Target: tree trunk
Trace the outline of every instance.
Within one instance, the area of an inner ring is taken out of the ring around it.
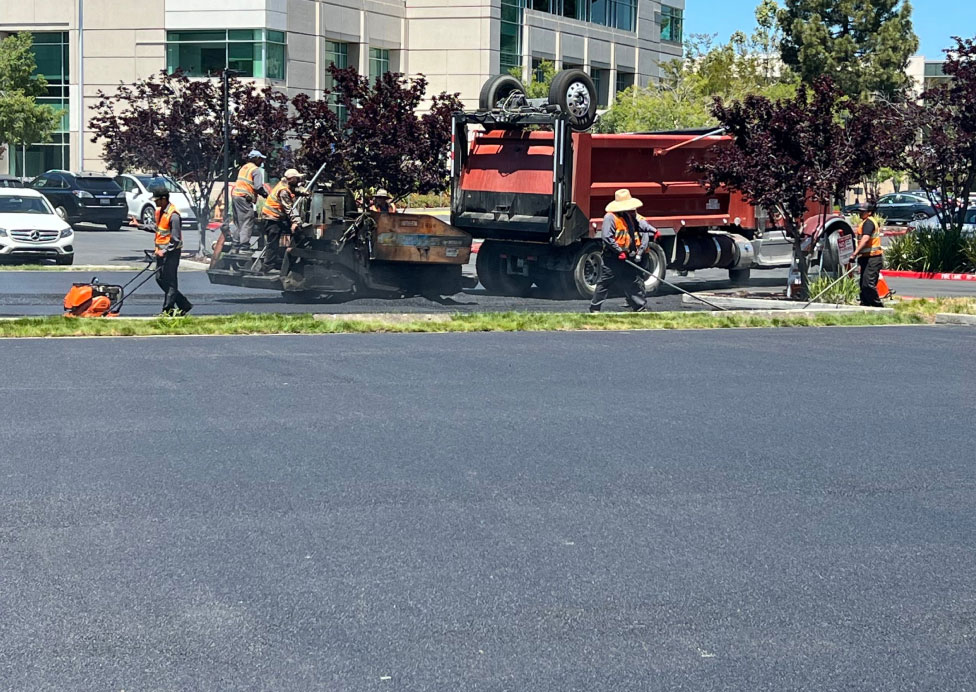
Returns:
[[[804,236],[800,233],[800,229],[787,221],[787,231],[793,239],[793,257],[790,275],[788,279],[788,289],[790,298],[794,300],[808,300],[809,296],[809,253],[803,249]],[[798,276],[799,282],[795,287],[794,278],[794,270]]]

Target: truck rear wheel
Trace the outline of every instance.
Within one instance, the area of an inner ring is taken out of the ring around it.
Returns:
[[[500,292],[500,283],[497,279],[499,272],[500,258],[491,243],[485,242],[478,251],[476,261],[476,272],[479,281],[486,291],[490,293],[496,293]]]
[[[750,267],[745,269],[729,269],[729,278],[731,283],[738,286],[746,284],[750,280],[751,271]]]
[[[479,280],[488,293],[511,296],[524,296],[528,294],[532,285],[532,278],[528,276],[512,275],[507,272],[506,259],[501,257],[502,248],[492,241],[485,241],[477,253],[476,268]]]
[[[602,269],[602,249],[600,245],[593,243],[585,245],[578,251],[573,261],[573,266],[570,273],[573,287],[578,296],[585,299],[592,298]],[[662,248],[657,243],[650,243],[646,252],[646,258],[644,268],[651,273],[645,280],[645,294],[649,296],[656,294],[666,273],[666,257]]]
[[[602,250],[599,244],[590,243],[583,246],[576,254],[574,258],[570,275],[572,287],[580,298],[589,299],[593,297],[602,268]]]
[[[650,242],[646,254],[647,259],[644,266],[652,275],[645,277],[645,295],[650,296],[655,295],[660,288],[666,273],[667,260],[662,247],[656,243]]]
[[[573,68],[561,71],[555,75],[551,84],[548,100],[550,104],[558,105],[561,110],[568,115],[569,122],[574,130],[580,131],[589,129],[595,121],[597,109],[597,95],[595,86],[591,77],[582,70]]]
[[[524,106],[526,101],[525,90],[521,82],[515,77],[511,75],[498,75],[487,80],[482,87],[479,96],[479,109],[484,110],[490,110],[500,107],[503,103],[508,107],[517,107]]]

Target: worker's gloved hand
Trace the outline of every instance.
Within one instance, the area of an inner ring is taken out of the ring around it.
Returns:
[[[642,253],[639,252],[635,254],[634,259],[635,263],[640,263],[640,262],[642,258]]]
[[[618,256],[618,260],[625,261],[627,258],[627,253],[623,252],[620,252]]]
[[[629,254],[629,257],[632,259],[636,258],[637,254],[633,251],[632,250]]]

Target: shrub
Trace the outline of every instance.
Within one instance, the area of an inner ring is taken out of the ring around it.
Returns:
[[[810,298],[814,298],[824,291],[823,295],[816,299],[816,302],[842,304],[857,304],[859,300],[859,280],[854,276],[848,276],[839,281],[829,276],[824,273],[809,285]],[[829,286],[836,281],[835,285]]]
[[[886,264],[890,269],[925,272],[963,272],[972,271],[976,266],[976,240],[966,235],[959,229],[950,229],[946,231],[939,229],[920,229],[895,239],[886,250]]]
[[[445,192],[440,194],[433,193],[429,194],[411,194],[405,200],[403,205],[407,208],[433,208],[450,207],[451,198],[449,193]]]

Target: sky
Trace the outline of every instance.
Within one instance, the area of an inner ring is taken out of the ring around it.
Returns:
[[[913,0],[913,23],[920,42],[919,54],[931,60],[940,59],[943,55],[942,50],[952,45],[951,35],[959,35],[966,37],[976,36],[976,0]],[[741,30],[748,34],[755,28],[754,10],[759,0],[685,0],[685,34],[718,34],[720,40],[726,40],[733,31]]]

